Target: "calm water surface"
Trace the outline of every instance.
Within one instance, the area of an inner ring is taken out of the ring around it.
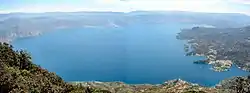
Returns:
[[[229,72],[215,72],[209,69],[211,67],[207,65],[193,64],[192,62],[198,59],[202,59],[202,57],[186,57],[183,47],[184,41],[176,40],[176,35],[182,27],[187,27],[187,25],[173,24],[135,24],[124,27],[116,28],[78,28],[53,31],[37,37],[19,39],[13,42],[13,45],[18,49],[27,49],[32,55],[34,62],[51,71],[55,72],[67,81],[90,81],[94,80],[103,81],[121,81],[132,84],[151,83],[151,84],[162,83],[167,80],[179,78],[195,83],[198,83],[202,85],[211,86],[226,78],[229,78],[233,76],[246,75],[250,73],[242,71],[235,67],[233,67]]]

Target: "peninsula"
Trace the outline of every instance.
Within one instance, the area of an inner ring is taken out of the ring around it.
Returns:
[[[192,51],[187,51],[187,55],[205,56],[207,58],[204,60],[199,62],[195,61],[195,63],[204,62],[213,65],[212,69],[216,71],[226,71],[234,64],[240,68],[247,71],[250,71],[250,58],[249,60],[250,52],[250,26],[245,26],[247,27],[231,28],[214,28],[198,27],[194,27],[191,29],[182,29],[182,30],[177,36],[178,39],[182,40],[186,40],[189,46],[188,47]],[[185,46],[185,50],[187,50],[187,46],[186,44]]]

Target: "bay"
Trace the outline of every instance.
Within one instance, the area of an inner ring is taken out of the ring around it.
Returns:
[[[210,65],[193,64],[194,59],[195,60],[203,59],[203,57],[197,57],[195,56],[191,57],[185,56],[184,45],[185,41],[177,40],[176,37],[181,28],[189,27],[189,24],[172,23],[167,24],[131,24],[126,26],[116,27],[102,27],[80,28],[63,29],[46,33],[40,36],[18,39],[12,43],[16,49],[24,49],[30,52],[33,58],[33,62],[53,72],[55,72],[65,80],[68,81],[102,81],[106,82],[115,81],[120,81],[131,84],[143,84],[147,83],[152,84],[157,84],[162,83],[168,80],[179,78],[186,80],[193,83],[196,83],[207,86],[212,86],[216,84],[221,80],[235,76],[241,76],[248,75],[249,73],[241,70],[234,66],[227,72],[215,72],[209,69]]]

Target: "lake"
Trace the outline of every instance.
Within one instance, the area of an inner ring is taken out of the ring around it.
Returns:
[[[182,27],[190,27],[186,24],[172,23],[170,24],[133,24],[118,28],[106,27],[75,28],[52,31],[36,37],[24,38],[16,40],[12,43],[16,49],[24,49],[30,52],[33,58],[33,62],[40,65],[50,71],[55,72],[65,80],[68,81],[91,81],[95,80],[100,81],[120,81],[131,84],[145,84],[143,83],[156,84],[163,83],[168,80],[179,78],[186,80],[193,83],[196,83],[207,86],[212,86],[216,84],[221,80],[235,76],[241,76],[250,74],[235,67],[234,67],[227,72],[215,72],[209,69],[210,65],[193,64],[193,60],[203,59],[203,57],[191,57],[185,56],[184,47],[185,41],[177,40],[176,36]]]

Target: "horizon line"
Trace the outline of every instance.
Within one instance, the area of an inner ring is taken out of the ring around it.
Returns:
[[[8,12],[4,11],[0,11],[0,14],[15,14],[19,13],[30,14],[35,14],[50,13],[70,13],[85,12],[94,12],[98,13],[99,11],[99,13],[103,12],[107,12],[120,13],[128,13],[141,11],[148,12],[186,12],[199,13],[203,13],[218,14],[241,14],[245,15],[250,16],[250,14],[242,12],[207,12],[203,11],[205,12],[199,11],[192,11],[176,10],[138,10],[124,11],[120,11],[104,10],[83,10],[81,11],[54,11],[38,12],[32,12],[16,11]]]

